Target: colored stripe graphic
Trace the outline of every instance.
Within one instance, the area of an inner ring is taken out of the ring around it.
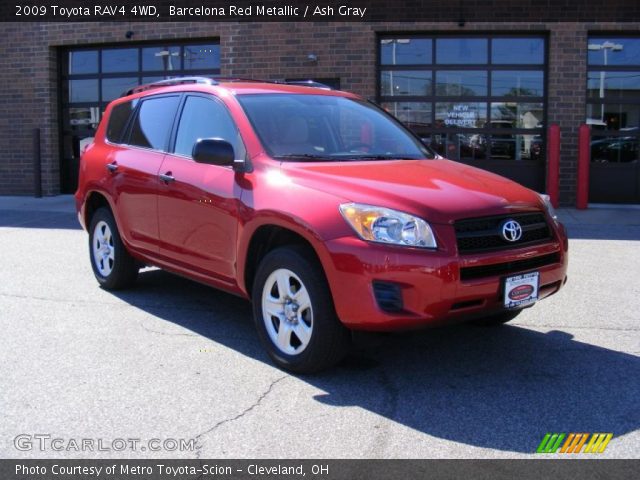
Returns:
[[[603,453],[611,439],[613,435],[612,433],[594,433],[585,450],[584,453]]]
[[[538,447],[535,453],[542,453],[546,454],[553,453],[564,453],[568,454],[587,453],[603,453],[613,436],[613,433],[569,433],[568,435],[564,433],[546,433]],[[583,446],[587,443],[586,448],[582,452]]]
[[[560,447],[562,440],[567,436],[563,433],[559,434],[555,433],[547,433],[538,447],[537,453],[555,453]]]
[[[583,433],[581,439],[573,451],[569,453],[580,453],[581,450],[586,441],[589,436],[589,434],[585,433]]]

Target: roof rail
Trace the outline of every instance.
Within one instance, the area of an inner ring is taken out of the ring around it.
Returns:
[[[121,96],[122,97],[158,88],[187,84],[194,84],[217,85],[221,82],[246,82],[265,83],[282,84],[302,86],[332,90],[331,86],[312,80],[263,80],[250,78],[234,77],[227,77],[217,76],[211,77],[191,76],[189,77],[177,77],[159,81],[134,87],[124,92]]]
[[[134,87],[126,91],[121,95],[122,97],[157,88],[193,83],[198,84],[215,85],[219,83],[213,78],[205,77],[192,76],[190,77],[178,77],[159,81]]]
[[[306,80],[279,80],[273,81],[273,83],[282,84],[302,86],[325,89],[326,90],[333,90],[333,88],[328,85],[321,83],[311,79]]]
[[[332,87],[322,83],[310,79],[306,80],[289,80],[283,79],[271,80],[237,77],[214,76],[213,79],[220,82],[240,82],[263,83],[280,84],[304,86],[332,90]]]
[[[266,80],[250,78],[241,77],[227,76],[214,76],[212,77],[215,81],[222,82],[239,82],[262,83],[271,83],[270,81]]]

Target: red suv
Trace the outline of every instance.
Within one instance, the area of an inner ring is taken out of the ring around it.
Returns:
[[[133,285],[140,267],[151,264],[252,300],[258,336],[277,365],[296,372],[311,372],[336,364],[348,350],[351,330],[389,331],[461,321],[501,324],[515,317],[527,306],[558,291],[566,281],[568,238],[546,197],[494,174],[439,157],[390,114],[356,95],[326,88],[242,80],[195,78],[174,79],[135,88],[108,106],[94,140],[82,156],[76,201],[80,222],[88,230],[91,265],[101,287],[112,290]]]

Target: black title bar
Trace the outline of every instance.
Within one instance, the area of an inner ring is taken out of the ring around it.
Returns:
[[[461,26],[469,22],[640,22],[640,1],[634,0],[357,0],[342,1],[328,0],[309,1],[289,0],[141,0],[135,2],[111,0],[3,0],[0,5],[0,21],[74,22],[81,21],[232,21],[236,22],[299,21],[324,22],[328,21],[419,22],[452,22]]]
[[[588,480],[606,478],[610,480],[636,478],[640,465],[640,460],[598,460],[591,458],[587,459],[495,460],[212,460],[103,460],[0,460],[0,479],[5,480],[143,480],[226,480],[249,479],[330,480],[360,480],[463,479],[468,480],[481,479],[500,480],[504,479],[537,480],[541,478],[557,480],[572,479]]]

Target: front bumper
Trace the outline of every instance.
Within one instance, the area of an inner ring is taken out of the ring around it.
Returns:
[[[568,241],[562,225],[554,228],[553,240],[541,244],[493,252],[470,255],[458,255],[456,248],[441,248],[434,251],[369,243],[352,236],[326,241],[327,257],[323,262],[339,318],[347,327],[358,330],[375,330],[379,331],[398,330],[463,321],[501,311],[503,307],[503,281],[506,276],[532,271],[540,272],[539,300],[557,292],[565,284],[568,256]],[[401,292],[402,309],[392,312],[382,310],[374,294],[374,281],[396,285]],[[452,227],[441,236],[444,245],[455,245],[455,234]],[[496,274],[495,265],[513,266]],[[535,259],[543,259],[541,267]]]

